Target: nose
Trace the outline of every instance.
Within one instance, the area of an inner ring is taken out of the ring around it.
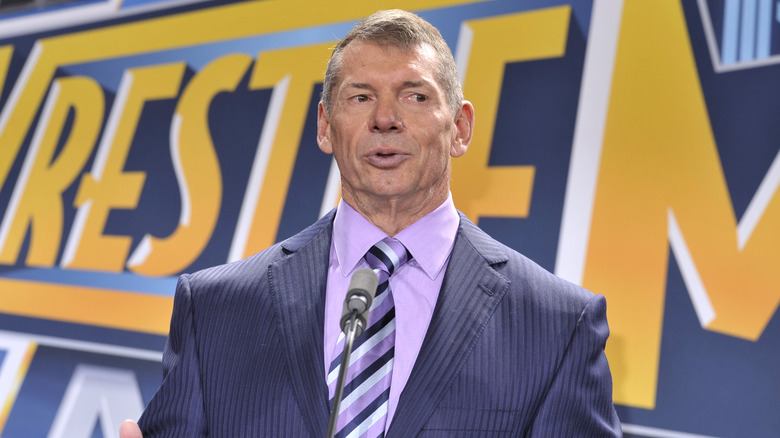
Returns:
[[[372,131],[381,133],[402,131],[403,127],[403,123],[398,104],[394,99],[378,99],[374,109]]]

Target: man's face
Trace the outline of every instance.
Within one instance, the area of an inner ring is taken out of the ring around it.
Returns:
[[[331,111],[328,115],[321,104],[319,109],[318,130],[318,143],[324,152],[334,154],[342,176],[342,196],[350,203],[397,201],[423,209],[433,209],[443,201],[449,190],[450,157],[458,157],[465,152],[471,137],[473,122],[473,108],[465,101],[457,115],[452,114],[444,90],[436,79],[437,67],[435,50],[426,44],[407,53],[395,47],[383,47],[369,42],[353,41],[343,50],[343,61],[339,83],[334,85]]]

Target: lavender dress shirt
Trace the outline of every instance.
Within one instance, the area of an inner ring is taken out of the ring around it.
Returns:
[[[390,425],[401,393],[410,375],[429,325],[442,283],[459,225],[459,217],[450,195],[447,200],[436,209],[394,236],[405,245],[414,258],[393,274],[390,280],[396,307],[396,345],[386,428]],[[368,267],[363,257],[372,245],[388,236],[342,200],[339,204],[333,225],[333,237],[330,248],[330,258],[325,301],[324,332],[324,358],[325,376],[329,371],[330,363],[337,354],[336,347],[338,337],[341,330],[339,324],[347,289],[352,275],[356,269]]]

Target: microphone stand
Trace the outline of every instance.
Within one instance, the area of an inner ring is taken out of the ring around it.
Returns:
[[[346,332],[346,336],[335,393],[328,426],[326,438],[333,438],[341,404],[349,360],[352,350],[352,346],[359,321],[357,320],[358,312],[353,309]]]

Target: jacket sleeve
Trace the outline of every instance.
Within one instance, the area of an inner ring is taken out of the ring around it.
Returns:
[[[535,418],[528,436],[535,437],[571,437],[575,436],[600,437],[622,437],[622,430],[612,400],[612,379],[604,349],[609,332],[606,316],[606,301],[603,296],[595,296],[584,307],[556,375]]]
[[[200,379],[199,361],[196,343],[197,330],[193,316],[193,304],[188,274],[180,277],[177,284],[169,335],[163,354],[163,379],[160,387],[138,421],[145,438],[164,437],[198,437],[207,435],[207,425],[204,412],[203,397]]]

